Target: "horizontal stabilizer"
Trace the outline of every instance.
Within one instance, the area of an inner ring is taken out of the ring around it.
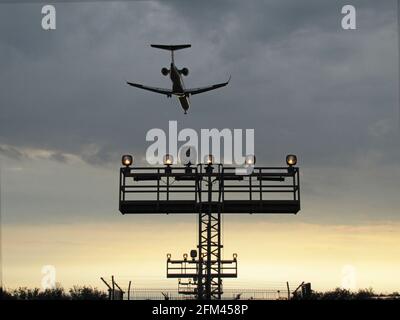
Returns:
[[[188,48],[192,46],[190,44],[176,45],[163,45],[151,44],[151,48],[152,47],[160,49],[173,51]]]

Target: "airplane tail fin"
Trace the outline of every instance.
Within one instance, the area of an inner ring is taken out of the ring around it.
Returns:
[[[192,46],[190,44],[176,45],[163,45],[151,44],[151,48],[152,47],[165,50],[173,51],[188,48]]]

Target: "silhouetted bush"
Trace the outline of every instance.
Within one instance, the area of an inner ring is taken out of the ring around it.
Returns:
[[[370,289],[361,289],[357,292],[355,293],[354,298],[354,299],[361,300],[366,300],[371,299],[376,296],[377,296],[374,292],[372,288],[368,288]]]
[[[74,300],[107,300],[109,295],[95,288],[84,286],[73,286],[69,291],[71,299]]]
[[[321,294],[320,299],[321,300],[349,300],[353,299],[354,296],[349,290],[340,288],[336,288],[336,289],[332,291],[328,291]]]
[[[400,301],[400,293],[398,292],[392,292],[394,293],[389,294],[390,299],[395,299],[395,300],[399,299]]]
[[[13,296],[7,291],[1,288],[0,289],[0,300],[14,300]]]
[[[341,288],[337,288],[331,291],[321,292],[313,291],[311,295],[307,300],[356,300],[379,299],[392,299],[396,298],[396,294],[388,295],[383,295],[379,296],[374,292],[372,288],[366,289],[361,289],[356,292],[353,292],[349,290]],[[295,300],[306,300],[300,295],[294,297]]]
[[[33,288],[21,287],[17,289],[11,290],[0,289],[0,300],[108,300],[108,294],[95,288],[87,286],[73,286],[67,294],[63,288],[57,284],[57,287],[53,289],[40,290],[39,288]],[[356,300],[379,299],[400,299],[400,292],[394,292],[390,294],[375,294],[372,288],[366,289],[361,289],[356,292],[353,292],[346,289],[336,288],[335,290],[323,292],[312,291],[311,296],[307,297],[307,300]],[[292,298],[298,300],[306,300],[299,294]]]
[[[11,294],[14,299],[21,300],[67,300],[69,297],[65,293],[64,289],[59,286],[53,289],[49,289],[41,290],[37,288],[30,289],[26,287],[21,287],[12,291],[11,290]]]
[[[69,294],[66,293],[63,287],[57,285],[57,287],[53,289],[40,290],[39,288],[32,288],[22,287],[10,291],[4,290],[0,290],[0,299],[3,300],[107,300],[109,296],[105,293],[95,288],[84,286],[75,286],[69,290]]]

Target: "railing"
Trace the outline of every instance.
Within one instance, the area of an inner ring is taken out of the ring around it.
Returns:
[[[208,201],[208,192],[210,192],[215,211],[219,211],[221,205],[223,213],[243,213],[247,212],[264,213],[297,213],[300,209],[300,176],[298,167],[255,167],[252,172],[246,175],[236,174],[236,170],[240,168],[215,165],[212,172],[205,170],[206,166],[200,165],[195,167],[125,167],[120,169],[120,179],[119,194],[120,212],[125,213],[198,213],[201,204]],[[208,188],[208,184],[211,180],[212,188]]]
[[[167,262],[167,278],[190,278],[194,279],[198,277],[198,268],[199,262],[197,259],[193,260],[192,259],[174,260],[168,257]],[[237,278],[237,259],[235,258],[231,260],[224,259],[220,261],[221,265],[220,271],[220,278]],[[217,261],[212,261],[212,265],[217,264]],[[216,276],[217,274],[212,273],[213,276]],[[206,259],[202,263],[206,263]]]
[[[220,178],[223,184],[222,200],[228,199],[226,197],[232,196],[237,199],[238,193],[240,193],[243,199],[251,201],[258,200],[277,200],[277,195],[281,196],[282,200],[300,200],[300,196],[299,169],[296,167],[255,167],[250,175],[237,175],[235,172],[237,168],[225,167]],[[268,194],[274,194],[274,197],[268,196]]]

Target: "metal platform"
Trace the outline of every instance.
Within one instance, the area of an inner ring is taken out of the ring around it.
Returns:
[[[277,214],[281,213],[286,214],[296,214],[300,209],[300,202],[297,200],[264,200],[260,201],[256,200],[249,201],[243,200],[225,200],[222,205],[217,202],[212,202],[212,211],[216,211],[220,208],[220,213],[241,214],[246,213],[255,214],[266,213]],[[120,208],[121,213],[126,214],[178,214],[197,213],[201,210],[202,204],[194,201],[177,200],[159,201],[126,201],[121,201]]]
[[[299,170],[295,167],[256,167],[250,175],[236,175],[233,167],[216,167],[212,173],[207,173],[196,167],[192,167],[189,172],[187,167],[171,167],[167,171],[165,167],[143,168],[120,168],[119,210],[123,214],[180,214],[199,213],[205,205],[209,208],[209,204],[214,212],[237,214],[249,213],[254,214],[296,214],[300,209]],[[208,188],[204,186],[204,178],[210,176],[215,183],[212,189],[213,197],[211,203],[209,203],[206,195]]]
[[[179,278],[177,279],[186,278],[197,279],[199,274],[198,265],[198,260],[192,259],[174,260],[168,257],[167,262],[167,277],[170,278]],[[220,278],[237,278],[237,259],[235,258],[230,260],[226,259],[223,259],[219,261],[221,265],[220,270]],[[212,261],[212,264],[217,264],[218,261]]]

